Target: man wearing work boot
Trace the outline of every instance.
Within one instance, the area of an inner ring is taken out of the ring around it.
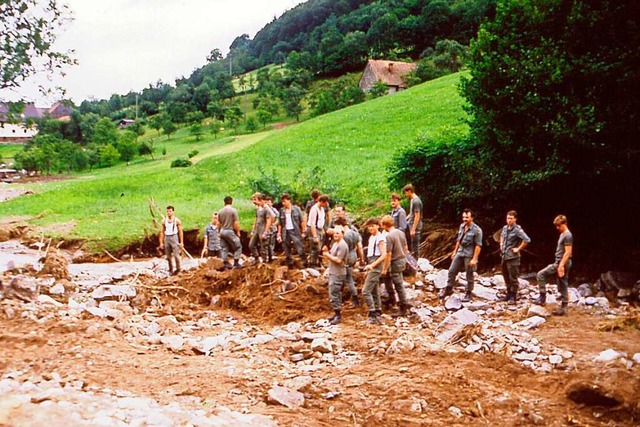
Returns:
[[[228,261],[228,256],[231,251],[233,253],[234,263],[233,268],[241,268],[239,261],[242,251],[242,245],[240,239],[240,228],[237,210],[232,205],[234,199],[230,196],[224,197],[224,208],[219,211],[218,216],[218,220],[220,224],[221,255],[224,263],[225,269],[230,269],[232,268]]]
[[[303,219],[302,211],[299,207],[292,204],[291,197],[288,193],[283,193],[281,198],[282,207],[279,213],[278,229],[277,238],[282,245],[285,252],[286,260],[288,268],[293,268],[294,264],[292,254],[294,249],[301,258],[304,266],[307,267],[307,263],[302,237],[306,231],[306,225]]]
[[[343,227],[344,231],[344,237],[343,239],[347,244],[349,251],[346,267],[347,269],[347,273],[346,284],[351,294],[353,306],[358,307],[360,306],[360,302],[358,298],[358,294],[353,274],[353,269],[359,258],[360,262],[360,265],[364,265],[364,255],[362,243],[362,238],[356,229],[349,226],[348,220],[343,216],[339,216],[335,219],[334,224]]]
[[[346,277],[347,273],[346,268],[348,253],[348,247],[343,238],[344,229],[337,225],[332,231],[333,238],[334,242],[330,250],[325,245],[322,250],[322,256],[329,261],[328,273],[329,277],[329,300],[335,314],[328,319],[332,325],[340,324],[341,320],[342,292],[344,286],[346,282]]]
[[[379,291],[379,284],[382,271],[386,258],[386,235],[379,231],[379,222],[377,218],[369,218],[365,224],[370,236],[367,248],[367,259],[368,265],[363,269],[367,273],[363,290],[363,296],[368,307],[369,313],[367,323],[372,324],[380,324],[379,316],[382,314],[381,309],[381,301]]]
[[[462,215],[462,224],[460,225],[455,246],[451,256],[452,262],[448,272],[447,286],[441,292],[439,296],[441,299],[453,294],[453,288],[457,274],[462,271],[466,272],[467,285],[465,297],[461,301],[466,302],[471,301],[474,284],[474,275],[482,245],[482,231],[480,227],[474,223],[474,213],[469,209],[464,209]]]
[[[499,300],[503,301],[508,301],[509,305],[516,305],[519,284],[518,281],[521,252],[531,241],[520,225],[517,224],[517,212],[513,210],[507,213],[506,218],[506,224],[502,230],[499,242],[502,256],[501,268],[507,289],[506,295]]]
[[[546,286],[547,278],[552,277],[557,278],[558,289],[561,295],[561,307],[551,313],[555,315],[564,315],[568,314],[568,287],[569,273],[572,266],[573,236],[568,228],[567,217],[563,215],[559,215],[554,219],[553,223],[560,234],[555,254],[555,262],[549,265],[537,273],[537,279],[539,286],[540,295],[533,303],[543,306],[546,302]]]
[[[405,234],[394,227],[394,221],[391,215],[384,215],[380,222],[382,227],[386,232],[387,252],[382,274],[384,275],[388,270],[394,287],[398,295],[399,308],[399,312],[391,316],[393,317],[406,316],[409,312],[410,306],[407,301],[403,281],[403,272],[405,268],[409,251]]]

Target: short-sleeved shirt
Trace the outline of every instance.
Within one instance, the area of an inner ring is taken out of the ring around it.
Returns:
[[[520,252],[515,253],[511,250],[515,247],[518,247],[523,241],[529,244],[531,240],[529,237],[524,231],[520,225],[516,224],[512,227],[504,226],[501,233],[502,246],[501,251],[504,260],[507,260],[520,258]]]
[[[394,221],[394,227],[402,231],[407,231],[407,220],[406,211],[400,205],[399,207],[391,211],[391,215]]]
[[[218,228],[210,223],[205,229],[205,235],[207,239],[207,249],[211,251],[216,251],[221,250],[221,246]]]
[[[343,239],[338,242],[334,243],[330,250],[330,255],[334,256],[343,260],[342,264],[337,264],[330,260],[329,263],[328,274],[331,275],[342,276],[347,274],[346,263],[347,265],[348,248],[347,244]]]
[[[314,204],[309,211],[308,217],[307,226],[312,227],[319,229],[323,229],[325,224],[326,218],[326,210],[321,207],[317,204]]]
[[[555,259],[556,263],[560,263],[565,253],[565,246],[573,246],[573,237],[571,232],[568,230],[560,235],[557,246],[555,254]]]
[[[259,235],[266,231],[271,231],[269,230],[265,230],[268,218],[274,218],[273,211],[267,206],[259,207],[256,211],[256,221],[255,230]]]
[[[386,242],[386,233],[379,232],[375,235],[370,235],[368,243],[367,252],[367,258],[376,257],[380,256],[380,242]]]
[[[404,249],[407,245],[405,233],[402,230],[394,229],[387,233],[386,237],[387,247],[387,252],[391,254],[391,262],[406,257]]]
[[[234,223],[239,220],[237,210],[230,205],[228,205],[219,211],[218,215],[218,219],[220,223],[220,230],[234,230]]]
[[[420,231],[422,228],[422,218],[423,204],[420,198],[414,195],[410,202],[410,211],[407,220],[408,226],[411,227],[413,226],[415,212],[420,212],[420,220],[416,227],[416,231]]]
[[[459,245],[457,255],[467,258],[473,257],[476,246],[482,246],[482,241],[483,233],[481,229],[477,224],[473,223],[471,225],[467,231],[465,231],[465,223],[462,223],[459,228],[457,239]]]

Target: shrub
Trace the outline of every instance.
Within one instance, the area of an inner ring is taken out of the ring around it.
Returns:
[[[198,154],[199,154],[199,151],[194,149],[195,150],[190,151],[188,154],[188,158],[190,159],[194,157]]]
[[[178,158],[178,159],[173,160],[171,163],[171,168],[180,167],[190,167],[192,164],[191,160]]]

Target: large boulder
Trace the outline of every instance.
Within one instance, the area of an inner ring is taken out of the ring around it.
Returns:
[[[463,330],[468,325],[476,324],[479,320],[479,318],[477,314],[465,308],[462,309],[446,317],[438,326],[434,332],[436,339],[441,342],[446,342],[450,340]]]
[[[8,284],[4,281],[0,283],[0,290],[6,299],[18,299],[27,302],[35,302],[40,294],[41,284],[41,280],[39,279],[23,275],[19,275],[12,277]]]

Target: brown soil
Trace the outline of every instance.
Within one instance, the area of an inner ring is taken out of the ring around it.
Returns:
[[[69,263],[65,257],[60,253],[56,250],[55,250],[47,253],[47,254],[42,261],[43,263],[43,267],[39,273],[41,275],[50,275],[57,279],[70,279],[68,268]]]
[[[302,273],[298,270],[287,271],[286,267],[264,264],[256,266],[249,266],[239,270],[219,271],[209,268],[203,268],[192,272],[184,273],[179,277],[159,280],[147,278],[143,281],[148,287],[142,291],[137,300],[141,308],[146,308],[154,296],[159,298],[163,305],[160,313],[177,315],[176,317],[187,318],[205,309],[233,309],[258,321],[273,325],[297,321],[317,320],[319,313],[329,312],[326,295],[327,291],[325,279],[308,279],[302,283]]]
[[[639,422],[640,384],[637,373],[621,367],[602,368],[579,362],[570,372],[535,373],[502,355],[452,354],[441,352],[416,352],[393,356],[368,354],[369,341],[393,339],[393,330],[388,328],[370,328],[348,317],[337,337],[346,349],[362,352],[365,357],[363,363],[338,371],[326,369],[310,374],[315,381],[304,390],[307,397],[304,407],[296,411],[264,404],[265,393],[274,382],[283,380],[277,369],[279,356],[277,345],[266,345],[259,356],[273,360],[272,376],[258,375],[255,369],[241,370],[257,356],[251,353],[215,354],[209,357],[185,354],[176,355],[162,348],[142,348],[126,341],[120,332],[107,322],[96,331],[93,318],[65,324],[54,321],[38,323],[18,317],[8,321],[0,315],[0,372],[25,369],[39,375],[57,372],[64,378],[80,379],[88,386],[106,387],[151,397],[166,404],[180,396],[190,395],[238,410],[248,404],[251,412],[272,415],[281,425],[332,426],[376,425],[405,426],[431,425],[435,426],[472,425],[510,426],[525,425],[634,426]],[[558,339],[557,343],[569,343],[574,353],[586,353],[611,345],[617,348],[638,349],[640,334],[637,329],[602,333],[593,327],[592,315],[577,312],[543,329],[544,340]],[[349,378],[363,379],[358,386],[343,386]],[[340,389],[338,398],[327,400],[323,394]],[[459,419],[448,410],[452,406],[459,408],[462,414]],[[231,365],[240,371],[232,376],[227,373]]]

